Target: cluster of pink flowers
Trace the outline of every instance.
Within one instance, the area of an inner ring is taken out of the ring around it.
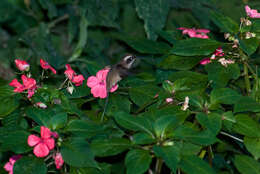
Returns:
[[[209,34],[210,30],[206,29],[201,29],[189,28],[181,27],[177,29],[182,30],[182,34],[188,34],[189,36],[189,37],[193,38],[197,38],[208,39],[209,37],[207,35],[208,32]]]
[[[69,64],[66,64],[65,67],[66,67],[66,71],[64,73],[70,81],[76,85],[77,86],[83,85],[82,84],[84,80],[85,80],[83,76],[84,75],[77,75],[74,70],[73,70]]]
[[[16,161],[20,159],[22,156],[20,155],[16,155],[12,156],[9,160],[9,162],[8,162],[4,165],[4,169],[8,172],[10,173],[8,174],[13,174],[13,167]]]
[[[92,93],[94,97],[106,98],[107,97],[106,82],[106,78],[108,74],[109,70],[110,69],[106,68],[101,70],[96,73],[96,76],[90,76],[87,81],[87,86],[91,88],[91,93]],[[109,92],[113,92],[117,90],[118,86],[117,84],[113,86]]]
[[[252,9],[247,5],[245,6],[245,10],[246,12],[248,17],[253,18],[260,18],[260,14],[257,10],[253,9]]]
[[[29,135],[27,141],[29,146],[34,147],[33,153],[38,157],[40,158],[45,157],[48,155],[49,155],[50,151],[54,149],[55,145],[55,139],[53,138],[57,138],[59,137],[57,133],[55,132],[51,132],[50,129],[43,126],[41,126],[41,137],[39,137],[33,134]],[[64,162],[62,157],[60,153],[56,153],[53,158],[54,158],[57,170],[58,168],[59,170],[62,166]]]
[[[29,98],[30,98],[34,95],[36,88],[37,90],[36,80],[32,78],[27,77],[26,75],[22,75],[21,77],[23,84],[20,83],[17,79],[13,79],[9,84],[10,86],[15,87],[14,92],[19,93],[23,92],[23,91],[27,90],[28,95],[26,96]]]
[[[47,63],[49,62],[47,62],[42,59],[40,59],[40,64],[42,68],[46,70],[49,69],[55,74],[56,74],[56,70],[51,66]]]

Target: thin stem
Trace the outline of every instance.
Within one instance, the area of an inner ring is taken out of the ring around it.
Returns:
[[[60,86],[58,90],[61,90],[66,82],[67,82],[68,78],[66,78],[66,79]]]
[[[48,28],[53,28],[56,24],[69,18],[69,15],[67,14],[64,15],[54,20],[48,24]]]
[[[242,143],[243,143],[243,140],[236,137],[225,132],[221,131],[220,134],[227,136]]]
[[[244,65],[244,73],[245,77],[244,75],[245,79],[245,83],[248,96],[251,92],[250,80],[249,79],[248,70],[247,63],[244,62],[243,67]]]
[[[210,147],[209,145],[207,150],[208,152],[208,158],[210,166],[212,167],[213,163],[213,158],[211,145]]]
[[[160,174],[161,172],[162,165],[163,163],[162,159],[158,158],[157,158],[155,172],[155,174]]]

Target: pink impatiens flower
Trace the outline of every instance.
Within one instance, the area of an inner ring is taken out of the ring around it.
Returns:
[[[172,103],[173,102],[173,98],[166,98],[166,103]]]
[[[254,9],[252,9],[247,5],[245,6],[245,10],[246,12],[248,17],[253,18],[260,18],[260,13],[258,13],[258,11]]]
[[[61,169],[62,165],[63,167],[64,161],[62,157],[61,153],[56,153],[55,157],[54,155],[55,164],[57,169]]]
[[[37,88],[36,84],[36,80],[32,78],[27,77],[26,75],[22,75],[21,77],[23,84],[19,83],[17,79],[13,79],[9,84],[10,86],[15,87],[14,92],[19,93],[23,92],[23,91],[27,90],[28,96],[26,97],[31,98],[35,92],[36,88]]]
[[[29,135],[27,142],[28,142],[28,145],[32,147],[35,146],[33,152],[37,157],[44,157],[48,155],[50,150],[54,149],[55,145],[55,140],[50,136],[52,136],[52,132],[47,128],[43,126],[41,126],[41,138],[35,135]]]
[[[17,60],[16,58],[15,63],[17,67],[20,71],[28,71],[30,67],[30,66],[26,61],[18,59]]]
[[[40,64],[42,68],[46,70],[49,69],[55,74],[56,74],[56,70],[51,66],[47,63],[49,62],[47,62],[42,59],[40,59]]]
[[[209,58],[205,58],[201,60],[200,63],[201,65],[205,65],[211,62],[211,59]]]
[[[106,82],[106,78],[109,71],[109,69],[107,68],[101,70],[96,73],[96,76],[90,76],[87,81],[87,86],[91,88],[91,93],[92,93],[94,97],[106,98],[107,97]],[[113,92],[117,90],[118,86],[117,84],[111,88],[110,92]]]
[[[71,66],[68,64],[65,65],[66,69],[64,73],[71,82],[72,82],[77,86],[83,85],[82,84],[84,80],[85,80],[83,76],[84,75],[77,75],[74,70],[72,70]]]
[[[35,105],[40,108],[45,109],[47,108],[47,105],[46,104],[41,102],[37,102]]]
[[[8,172],[10,173],[8,174],[13,174],[13,169],[14,163],[22,157],[21,155],[16,155],[12,156],[9,160],[9,162],[8,162],[4,165],[4,169]]]
[[[197,38],[208,39],[209,37],[207,35],[208,32],[209,34],[210,30],[206,29],[201,29],[189,28],[181,27],[177,29],[182,30],[182,34],[188,34],[189,36],[189,37],[193,38],[193,37]]]
[[[202,65],[205,65],[211,63],[211,59],[212,60],[216,59],[216,57],[223,57],[225,55],[223,50],[220,46],[219,49],[218,47],[210,58],[205,58],[200,61],[201,66]]]

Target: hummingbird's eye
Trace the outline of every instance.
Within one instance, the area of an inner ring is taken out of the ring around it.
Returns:
[[[134,57],[132,56],[130,57],[126,60],[127,65],[128,64],[131,63],[133,61]]]

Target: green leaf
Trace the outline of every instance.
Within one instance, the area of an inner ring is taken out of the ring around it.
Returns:
[[[216,135],[213,135],[211,131],[207,130],[201,131],[196,131],[186,126],[181,126],[175,130],[173,136],[175,138],[183,140],[189,141],[196,144],[207,145],[214,144],[217,140],[215,136]]]
[[[202,58],[200,57],[187,57],[172,55],[165,57],[159,64],[158,67],[164,69],[170,69],[183,70],[187,70],[191,69],[199,63]]]
[[[233,130],[236,131],[236,132],[249,137],[260,137],[260,128],[259,123],[258,123],[248,116],[249,115],[243,114],[239,114],[235,116],[236,122],[233,127]]]
[[[52,117],[50,122],[51,126],[52,129],[55,130],[59,129],[65,126],[67,122],[67,113],[61,112],[63,113],[59,113]]]
[[[161,37],[167,41],[172,44],[174,44],[178,41],[176,40],[181,38],[181,37],[180,33],[176,31],[166,31],[162,30],[157,32],[159,35]]]
[[[253,54],[257,49],[259,46],[259,41],[256,37],[248,39],[240,40],[239,41],[240,46],[245,53],[249,56]]]
[[[47,168],[45,164],[43,159],[41,159],[34,157],[29,157],[25,156],[15,162],[13,169],[13,172],[16,174],[46,174],[47,172]]]
[[[258,20],[254,20],[252,23],[252,32],[260,32],[260,21]]]
[[[252,158],[248,156],[244,155],[236,155],[234,161],[234,163],[239,172],[245,174],[260,174],[260,171],[259,162],[256,161]]]
[[[160,88],[156,87],[158,86],[148,85],[144,85],[146,86],[142,86],[134,87],[130,88],[129,94],[131,99],[136,104],[139,106],[143,105],[149,102],[154,99],[154,96],[160,92]]]
[[[253,99],[254,98],[243,96],[245,97],[239,97],[241,98],[237,100],[234,106],[234,113],[243,112],[260,112],[260,104]]]
[[[162,147],[158,146],[154,146],[153,149],[156,156],[163,159],[168,167],[172,170],[171,171],[175,173],[175,172],[177,169],[177,165],[180,160],[180,149],[179,149],[175,146],[164,146]]]
[[[91,150],[90,149],[89,145],[85,139],[83,138],[75,138],[63,143],[61,147],[61,153],[63,158],[65,162],[66,163],[72,166],[77,167],[91,167],[98,168],[98,166],[95,160],[94,161],[94,156]]]
[[[0,140],[1,144],[0,146],[1,150],[8,151],[13,151],[13,152],[18,154],[27,152],[31,150],[27,142],[28,136],[31,135],[27,132],[22,130],[16,130],[14,131],[8,131],[8,133],[2,135]]]
[[[201,125],[209,130],[213,135],[217,135],[219,132],[221,128],[221,116],[219,114],[215,113],[211,113],[207,115],[203,113],[200,113],[196,115],[196,118]]]
[[[85,85],[82,85],[78,87],[75,87],[72,94],[68,93],[68,91],[66,90],[63,91],[66,96],[67,97],[73,99],[84,97],[89,95],[90,93],[90,88]]]
[[[149,168],[151,161],[152,163],[152,158],[148,151],[137,149],[136,150],[132,150],[128,152],[125,159],[125,163],[127,170],[127,174],[142,174],[146,172]]]
[[[149,144],[156,143],[156,139],[155,139],[150,135],[146,133],[137,133],[133,135],[133,143],[136,144],[141,144],[139,145],[145,144]]]
[[[156,40],[157,38],[157,36],[156,31],[157,31],[161,30],[164,26],[167,18],[168,12],[170,8],[170,4],[169,6],[170,1],[168,0],[135,0],[136,10],[139,17],[144,20],[144,27],[146,31],[148,38],[152,40]]]
[[[226,104],[235,104],[238,99],[240,99],[241,95],[240,95],[235,91],[229,88],[216,88],[218,89],[213,89],[210,95],[210,100],[211,104],[219,104],[217,103]]]
[[[118,112],[114,114],[114,117],[117,123],[121,126],[127,129],[135,131],[142,131],[147,133],[151,136],[154,137],[152,130],[152,123],[145,117],[137,117],[131,116],[131,115],[124,112]]]
[[[57,11],[56,7],[51,0],[39,0],[39,2],[43,9],[48,10],[48,16],[49,18],[53,18],[56,17],[58,12]]]
[[[48,109],[43,109],[32,107],[28,107],[26,110],[26,115],[34,121],[39,125],[41,126],[50,127],[50,125],[51,115],[52,115],[50,110]]]
[[[231,64],[226,67],[222,66],[220,63],[216,62],[217,63],[212,63],[208,64],[205,66],[206,70],[208,73],[208,80],[213,82],[212,84],[214,88],[219,88],[224,87],[228,84],[229,80],[233,79],[237,79],[240,75],[240,69],[238,65],[239,64]]]
[[[15,96],[12,96],[8,97],[0,97],[0,100],[5,104],[1,104],[0,107],[0,118],[6,116],[11,113],[17,108],[18,108],[19,104],[18,98]]]
[[[189,155],[191,156],[184,156],[182,157],[180,162],[179,165],[184,172],[188,174],[215,174],[216,172],[204,161],[198,157],[193,155]]]
[[[211,19],[214,23],[215,24],[220,28],[222,32],[231,33],[237,33],[239,29],[239,27],[237,23],[230,18],[226,16],[223,15],[223,14],[212,11],[211,10],[211,15],[210,17]]]
[[[222,44],[214,40],[209,39],[191,38],[190,39],[182,40],[178,41],[173,47],[173,49],[171,49],[170,53],[175,54],[181,56],[194,56],[201,55],[205,56],[209,55],[215,51],[220,45]]]
[[[103,157],[107,156],[111,156],[116,155],[126,150],[132,146],[131,142],[127,139],[121,138],[113,138],[111,139],[97,139],[92,141],[91,144],[91,151],[92,149],[95,155],[96,156]]]
[[[256,160],[259,159],[260,155],[260,138],[254,138],[245,136],[244,139],[244,143],[248,151],[253,155]]]
[[[154,123],[154,130],[157,137],[163,138],[167,132],[167,131],[175,129],[180,123],[180,122],[175,115],[163,115],[157,119]]]

